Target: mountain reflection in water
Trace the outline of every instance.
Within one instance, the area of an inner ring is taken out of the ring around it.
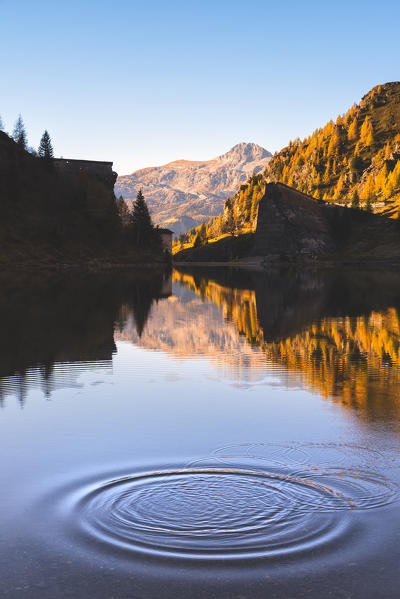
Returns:
[[[354,408],[361,416],[374,419],[398,417],[400,406],[400,328],[399,317],[400,295],[400,276],[393,272],[356,272],[348,270],[300,271],[285,269],[272,272],[209,270],[197,269],[192,272],[181,270],[154,276],[122,274],[82,277],[57,277],[50,280],[12,282],[4,281],[0,303],[1,335],[0,344],[0,400],[10,393],[16,393],[22,406],[29,388],[40,387],[47,397],[56,388],[77,386],[82,370],[94,368],[111,369],[117,341],[128,341],[146,349],[166,352],[180,358],[203,357],[214,360],[219,374],[239,384],[256,384],[264,378],[266,365],[280,366],[281,383],[288,386],[304,386],[346,407]]]
[[[349,270],[299,271],[288,268],[265,272],[197,269],[162,273],[108,273],[2,278],[0,300],[0,450],[3,457],[0,472],[4,492],[0,494],[0,595],[36,599],[135,597],[177,599],[237,599],[349,597],[356,599],[397,598],[399,585],[399,500],[400,496],[399,411],[400,276],[393,272],[354,272]]]
[[[345,271],[299,272],[287,270],[264,275],[257,272],[239,272],[227,274],[215,271],[211,276],[179,272],[174,273],[175,280],[200,296],[220,306],[227,321],[234,323],[237,331],[254,347],[260,349],[268,361],[286,367],[289,378],[293,380],[300,374],[302,383],[327,398],[335,399],[345,406],[356,408],[365,416],[380,417],[400,415],[400,323],[399,318],[400,296],[400,277],[394,273],[381,273]]]

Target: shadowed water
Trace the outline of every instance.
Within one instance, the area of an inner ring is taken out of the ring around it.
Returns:
[[[398,597],[399,526],[400,278],[395,272],[299,271],[285,269],[267,272],[195,269],[156,276],[117,274],[11,280],[5,276],[0,297],[0,421],[1,475],[4,490],[0,497],[0,590],[5,597],[237,597]]]

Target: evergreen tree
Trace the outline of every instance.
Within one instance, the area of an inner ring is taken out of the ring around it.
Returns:
[[[206,222],[205,224],[204,221],[200,227],[199,232],[198,236],[199,235],[201,242],[203,245],[207,243],[207,229]]]
[[[154,230],[148,208],[141,190],[139,190],[132,208],[131,219],[131,225],[135,242],[139,246],[146,245],[150,243],[152,239]]]
[[[375,191],[376,189],[374,176],[373,178],[372,174],[370,175],[369,175],[364,185],[361,195],[361,199],[374,201],[375,197]]]
[[[194,238],[193,243],[193,247],[199,247],[204,244],[202,243],[200,233],[197,233]]]
[[[123,225],[127,225],[129,222],[130,217],[129,213],[129,209],[122,195],[120,195],[116,202],[118,213]]]
[[[323,183],[325,184],[329,183],[330,179],[331,167],[330,159],[329,161],[328,159],[325,172],[322,179]]]
[[[42,136],[38,150],[38,155],[42,158],[50,161],[54,156],[53,152],[53,148],[51,142],[50,136],[47,130],[45,130]]]
[[[234,236],[236,231],[236,222],[234,212],[233,202],[229,199],[228,199],[225,204],[226,210],[226,219],[225,226],[226,232],[227,232],[232,236]]]
[[[374,144],[374,136],[372,126],[371,129],[369,132],[365,141],[365,145],[369,147],[373,146]]]
[[[358,208],[359,204],[359,198],[357,190],[354,190],[353,196],[352,198],[351,207],[354,208]]]
[[[327,152],[327,156],[330,157],[334,155],[337,151],[339,146],[339,136],[335,133],[330,139]]]
[[[365,205],[365,210],[369,212],[372,212],[372,199],[373,198],[369,197]]]
[[[357,137],[357,118],[354,118],[354,119],[350,125],[348,132],[348,138],[351,142],[351,140],[355,140]]]
[[[361,128],[360,135],[360,141],[368,145],[368,143],[367,143],[371,136],[371,133],[373,136],[373,127],[371,119],[368,115],[366,117]]]
[[[397,189],[400,185],[400,160],[398,160],[393,170],[388,176],[387,183],[385,189],[386,197],[390,197]]]
[[[207,231],[207,227],[206,223],[203,222],[199,228],[198,228],[193,241],[193,247],[197,247],[208,244]]]
[[[24,149],[26,150],[27,146],[27,137],[26,133],[25,128],[21,114],[20,114],[15,124],[12,136],[15,142]]]
[[[376,188],[377,191],[383,192],[385,188],[387,181],[388,175],[388,171],[386,163],[385,162],[383,166],[380,170],[375,180]]]

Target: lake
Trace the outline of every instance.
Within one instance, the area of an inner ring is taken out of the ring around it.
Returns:
[[[346,269],[303,270],[281,267],[267,272],[196,268],[155,275],[124,273],[2,276],[0,300],[0,438],[2,491],[0,497],[0,596],[35,599],[82,598],[178,599],[337,598],[395,598],[399,597],[400,525],[400,275],[394,271],[358,271]]]

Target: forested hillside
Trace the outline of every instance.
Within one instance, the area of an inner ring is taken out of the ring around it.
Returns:
[[[310,136],[301,142],[298,138],[273,157],[266,173],[272,180],[283,182],[315,197],[344,204],[349,203],[373,208],[378,211],[393,210],[399,199],[400,169],[400,83],[388,83],[374,88],[362,99],[359,105],[355,105],[344,115],[339,115],[335,122],[331,121],[322,129],[318,129]]]
[[[251,177],[234,196],[226,201],[224,213],[180,237],[176,249],[192,243],[203,243],[208,239],[214,239],[226,234],[251,231],[255,229],[259,201],[263,195],[265,183],[271,181],[284,183],[316,198],[386,214],[397,219],[400,206],[400,81],[376,86],[364,96],[359,104],[355,104],[344,114],[315,131],[304,140],[297,139],[275,154],[263,173]]]

